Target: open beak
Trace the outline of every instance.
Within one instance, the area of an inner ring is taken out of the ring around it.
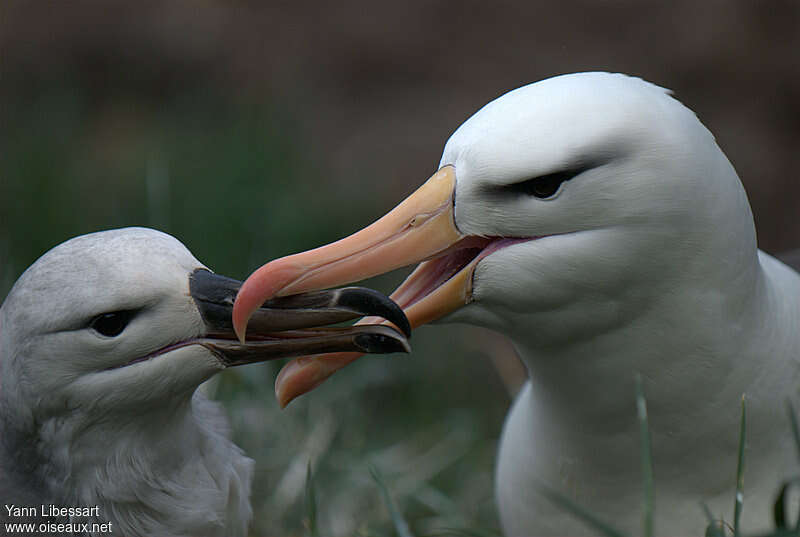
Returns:
[[[472,298],[472,282],[474,269],[480,259],[503,246],[520,240],[466,236],[459,231],[454,221],[455,169],[449,165],[441,168],[418,189],[390,212],[368,227],[350,236],[328,245],[275,260],[256,270],[244,283],[236,299],[233,311],[233,327],[239,338],[244,341],[246,328],[253,323],[253,315],[265,300],[280,296],[346,284],[423,261],[390,297],[404,310],[412,328],[440,318],[470,302]],[[305,357],[294,360],[285,366],[276,380],[276,396],[283,406],[294,398],[312,389],[326,378],[361,355],[355,353],[340,353],[321,357]]]
[[[410,335],[410,326],[401,309],[392,301],[378,292],[366,288],[354,287],[306,293],[269,300],[252,312],[250,323],[252,333],[250,342],[241,343],[234,335],[231,317],[234,300],[242,284],[236,280],[215,274],[203,269],[197,269],[190,275],[190,293],[201,314],[206,327],[206,334],[195,342],[212,351],[226,367],[265,361],[280,358],[340,352],[379,353],[410,352],[406,336],[390,326],[368,325],[345,327],[328,327],[324,326],[370,315],[388,320],[406,334]]]

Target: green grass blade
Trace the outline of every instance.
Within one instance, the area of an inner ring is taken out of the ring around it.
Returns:
[[[642,470],[644,500],[643,511],[643,533],[644,537],[652,537],[654,528],[654,484],[651,443],[647,412],[646,401],[644,396],[641,375],[637,374],[635,379],[636,395],[637,413],[640,431],[640,447]]]
[[[389,512],[396,532],[399,537],[414,537],[406,521],[394,503],[379,471],[374,465],[370,464],[369,467],[370,474],[378,486],[384,499],[385,504]]]
[[[794,530],[800,536],[800,513],[796,521],[793,525],[789,518],[787,501],[789,492],[794,487],[800,487],[800,477],[787,480],[781,486],[780,492],[773,506],[773,512],[776,529],[781,530],[787,530],[794,526]]]
[[[622,537],[624,534],[589,511],[555,490],[548,487],[542,483],[538,483],[538,490],[542,495],[557,506],[579,518],[589,526],[603,535],[607,537]]]
[[[705,537],[725,537],[725,527],[724,523],[720,520],[712,520],[706,528],[705,533]]]
[[[709,523],[714,522],[714,519],[715,520],[711,511],[707,504],[703,501],[701,501],[700,504]]]
[[[794,439],[797,449],[798,453],[798,457],[800,457],[800,427],[798,426],[798,422],[797,415],[791,400],[787,399],[787,409],[789,416]]]
[[[705,502],[701,502],[701,505],[707,518],[709,523],[705,531],[705,537],[725,537],[725,527],[722,520],[714,519],[709,507]]]
[[[740,431],[738,457],[737,472],[737,482],[735,499],[733,529],[734,536],[740,536],[739,528],[741,512],[743,505],[744,456],[746,437],[746,405],[745,396],[742,394],[741,405],[741,412]]]
[[[307,471],[305,487],[305,495],[309,533],[310,537],[319,537],[319,533],[317,523],[317,507],[315,494],[311,462],[309,459],[307,466]]]
[[[774,519],[775,525],[777,529],[784,529],[788,527],[787,515],[785,511],[785,500],[789,486],[789,483],[784,483],[776,500],[773,507]]]

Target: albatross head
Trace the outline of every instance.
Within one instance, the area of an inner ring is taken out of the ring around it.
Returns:
[[[404,351],[405,339],[394,331],[355,332],[348,329],[293,330],[353,318],[368,310],[404,321],[394,305],[369,290],[351,288],[335,294],[323,293],[276,302],[261,310],[261,337],[247,346],[234,340],[228,316],[240,282],[211,273],[175,238],[152,229],[130,228],[90,234],[69,240],[44,255],[21,276],[3,305],[0,344],[4,404],[18,406],[4,415],[11,416],[37,411],[37,418],[71,409],[132,416],[131,411],[166,410],[171,403],[187,402],[198,385],[226,367],[306,353],[316,348],[335,350],[356,347]]]
[[[212,353],[201,347],[185,346],[170,350],[171,346],[199,337],[205,332],[204,321],[190,293],[189,276],[194,270],[204,268],[181,243],[169,235],[146,229],[126,229],[81,236],[61,244],[43,256],[20,277],[3,306],[1,341],[3,393],[3,404],[17,406],[3,414],[10,418],[33,412],[56,413],[65,408],[94,407],[105,413],[128,412],[132,409],[163,405],[167,401],[189,395],[202,382],[224,367]]]
[[[755,264],[755,234],[747,198],[735,173],[711,135],[691,111],[658,86],[620,74],[582,73],[552,78],[511,91],[482,108],[457,129],[446,144],[438,171],[416,192],[375,224],[337,243],[267,263],[247,279],[234,306],[234,327],[242,336],[251,311],[271,297],[355,281],[413,263],[424,261],[391,296],[404,308],[413,327],[442,318],[493,327],[534,347],[574,343],[622,324],[670,289],[682,293],[680,282],[696,280],[733,283],[752,276]],[[342,355],[339,362],[302,360],[291,364],[280,377],[276,392],[283,403],[308,390],[354,357]],[[708,271],[722,271],[721,278],[707,278]]]
[[[0,309],[0,497],[20,506],[24,499],[66,505],[99,505],[125,534],[244,534],[249,518],[249,483],[252,463],[229,441],[224,416],[195,389],[204,381],[227,367],[308,353],[354,350],[373,352],[407,351],[406,338],[388,326],[329,328],[318,327],[369,314],[383,316],[409,330],[400,308],[378,293],[360,287],[305,294],[270,302],[255,313],[257,338],[244,346],[234,338],[229,315],[241,282],[211,273],[177,239],[152,229],[130,228],[90,234],[70,240],[48,251],[19,278]]]

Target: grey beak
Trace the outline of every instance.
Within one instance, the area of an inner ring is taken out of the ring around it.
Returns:
[[[269,300],[253,315],[248,326],[248,341],[243,345],[236,339],[232,329],[231,314],[234,300],[242,282],[199,268],[190,275],[190,292],[206,325],[206,337],[198,342],[217,354],[227,366],[231,366],[282,358],[336,352],[389,353],[410,351],[407,337],[394,328],[383,325],[363,325],[348,327],[324,327],[364,316],[378,316],[390,321],[406,334],[410,336],[410,325],[401,308],[384,295],[370,289],[355,287],[311,292]]]

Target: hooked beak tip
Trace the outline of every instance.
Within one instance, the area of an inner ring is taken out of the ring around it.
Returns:
[[[276,398],[280,408],[282,410],[286,408],[290,402],[294,400],[294,397],[291,397],[287,395],[281,396],[280,394],[276,393]]]
[[[279,376],[276,380],[274,388],[275,392],[275,398],[281,409],[285,409],[287,405],[291,402],[293,398],[283,390],[281,388],[280,377],[280,373]]]
[[[276,378],[274,387],[275,391],[275,397],[281,409],[285,409],[288,404],[305,392],[297,387],[296,383],[291,382],[293,376],[297,373],[304,377],[303,382],[310,386],[314,386],[322,381],[316,382],[314,378],[317,368],[310,357],[301,357],[291,361],[283,367]],[[304,371],[300,364],[307,364],[311,366],[308,370]]]
[[[235,309],[232,316],[232,322],[234,333],[240,343],[244,345],[246,338],[246,333],[247,325],[249,320],[249,316],[246,317],[242,316],[237,317]]]
[[[234,300],[231,316],[232,324],[234,332],[240,343],[244,343],[246,338],[246,331],[250,318],[259,305],[251,290],[252,286],[248,278],[242,285],[238,291]]]
[[[239,290],[234,301],[231,317],[234,333],[241,343],[245,342],[248,323],[253,314],[263,302],[263,300],[259,301],[252,289],[255,286],[247,279]]]

